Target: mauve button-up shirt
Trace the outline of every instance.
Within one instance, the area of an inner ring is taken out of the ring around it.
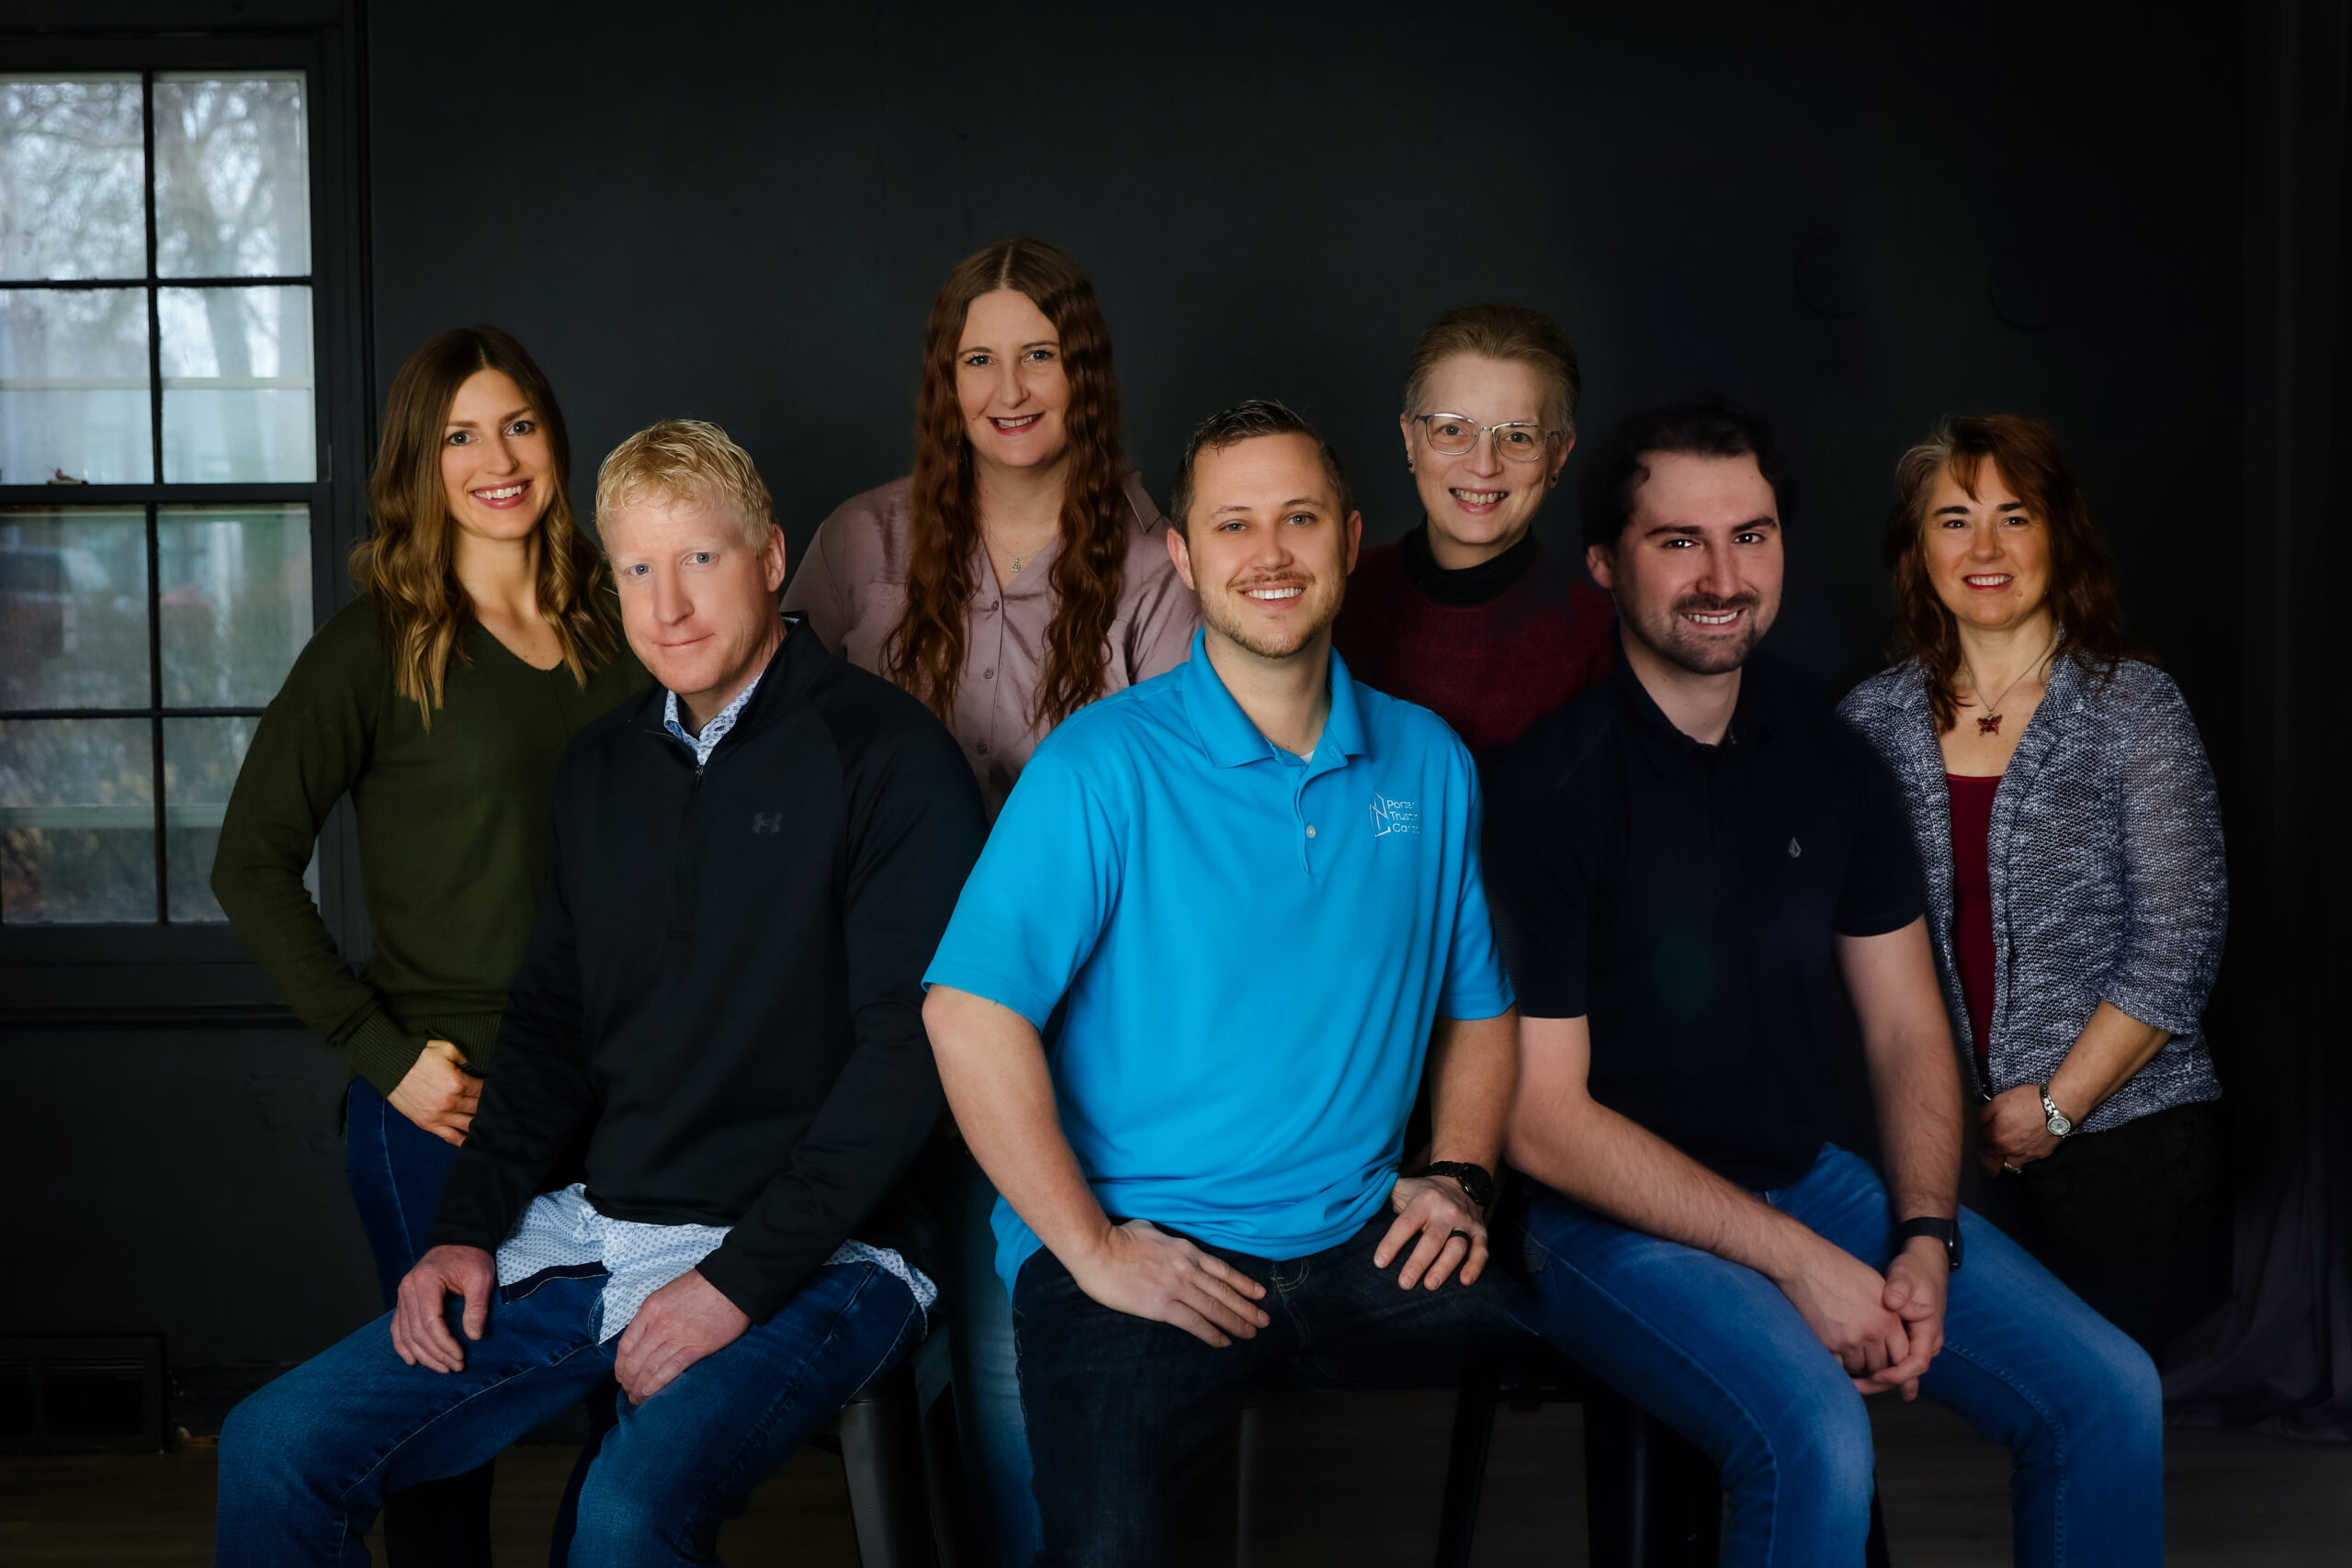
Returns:
[[[1001,590],[981,545],[972,565],[975,591],[966,608],[966,659],[950,726],[978,778],[991,823],[1047,727],[1032,713],[1046,652],[1046,636],[1057,602],[1049,575],[1062,546],[1057,538],[1029,559]],[[882,674],[882,649],[903,614],[910,552],[911,479],[902,479],[847,501],[820,525],[782,599],[786,610],[801,612],[823,644],[860,668]],[[1124,483],[1128,510],[1127,551],[1103,668],[1103,695],[1139,682],[1183,663],[1199,618],[1196,599],[1170,561],[1164,534],[1170,525],[1132,473]]]

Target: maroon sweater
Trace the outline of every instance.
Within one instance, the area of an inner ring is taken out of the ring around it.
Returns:
[[[1454,728],[1476,758],[1518,737],[1536,719],[1599,682],[1613,661],[1612,603],[1530,536],[1496,559],[1462,572],[1437,568],[1420,529],[1402,540],[1363,551],[1349,583],[1346,604],[1335,629],[1335,644],[1354,679],[1383,692],[1430,708]]]

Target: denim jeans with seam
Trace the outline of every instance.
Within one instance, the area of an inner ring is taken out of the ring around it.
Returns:
[[[387,1310],[394,1304],[399,1282],[428,1247],[431,1227],[457,1147],[414,1125],[364,1077],[354,1077],[346,1092],[345,1122],[346,1178],[371,1251]],[[492,1558],[490,1504],[494,1465],[488,1462],[469,1472],[419,1484],[386,1498],[383,1541],[392,1568],[490,1568]]]
[[[1719,1561],[1728,1568],[1847,1568],[1862,1563],[1875,1468],[1864,1398],[1782,1292],[1760,1273],[1706,1252],[1626,1228],[1559,1194],[1539,1190],[1523,1220],[1524,1248],[1546,1338],[1711,1455],[1731,1499]],[[1963,1208],[1964,1266],[1951,1277],[1943,1346],[1920,1389],[2011,1450],[2014,1561],[2023,1568],[2139,1568],[2163,1562],[2162,1410],[2157,1373],[2146,1354],[1991,1224]],[[1804,1178],[1762,1198],[1875,1269],[1891,1260],[1888,1196],[1875,1173],[1856,1155],[1827,1145]]]
[[[959,1151],[945,1224],[949,1270],[944,1305],[950,1320],[955,1400],[983,1568],[1029,1568],[1040,1546],[1040,1524],[1032,1485],[1032,1462],[1018,1381],[1011,1298],[995,1269],[996,1237],[991,1221],[998,1191],[967,1151]]]
[[[609,1380],[620,1337],[598,1343],[604,1277],[554,1277],[499,1294],[481,1339],[464,1342],[465,1369],[449,1374],[403,1364],[391,1345],[388,1315],[263,1388],[232,1413],[220,1438],[216,1545],[218,1563],[367,1568],[366,1532],[388,1492],[470,1469]],[[865,1383],[895,1365],[922,1337],[924,1316],[905,1284],[876,1265],[862,1263],[821,1267],[775,1315],[689,1368],[639,1405],[622,1402],[582,1482],[566,1563],[574,1568],[714,1563],[718,1525],[741,1514],[754,1488]],[[452,1298],[447,1315],[456,1333],[463,1304]]]
[[[1450,1280],[1437,1290],[1399,1287],[1400,1258],[1375,1268],[1372,1255],[1395,1218],[1385,1206],[1356,1235],[1324,1251],[1280,1262],[1209,1247],[1204,1248],[1269,1288],[1259,1304],[1273,1321],[1251,1337],[1216,1348],[1173,1325],[1117,1312],[1088,1298],[1051,1251],[1040,1250],[1023,1264],[1012,1300],[1022,1395],[1033,1454],[1044,1544],[1040,1568],[1148,1568],[1171,1560],[1185,1503],[1204,1480],[1216,1434],[1257,1387],[1451,1387],[1458,1381],[1462,1351],[1474,1338],[1522,1337],[1534,1321],[1523,1287],[1492,1262],[1474,1286]]]

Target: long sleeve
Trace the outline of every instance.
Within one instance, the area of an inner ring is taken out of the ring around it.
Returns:
[[[2227,884],[2218,795],[2199,731],[2172,679],[2151,670],[2144,690],[2114,705],[2128,712],[2128,723],[2118,727],[2120,822],[2128,935],[2103,992],[2115,1006],[2140,1021],[2181,1036],[2196,1032],[2220,962],[2226,925]]]
[[[512,1231],[548,1171],[566,1153],[594,1113],[595,1099],[586,1063],[582,982],[561,830],[559,825],[553,866],[521,966],[512,983],[498,1041],[496,1071],[485,1080],[483,1099],[468,1139],[452,1164],[432,1233],[433,1243],[496,1249]]]
[[[311,638],[258,726],[225,811],[210,880],[214,895],[239,934],[299,1018],[348,1060],[378,1090],[389,1093],[413,1066],[425,1042],[402,1031],[385,1011],[381,999],[343,956],[302,880],[322,823],[368,767],[388,682],[372,652],[368,618],[346,611]]]
[[[808,1274],[866,1219],[913,1164],[944,1104],[922,1018],[922,974],[943,933],[986,832],[976,783],[947,732],[928,723],[882,740],[854,771],[849,784],[848,861],[842,899],[842,935],[856,1043],[786,1168],[775,1178],[721,1247],[701,1264],[703,1275],[757,1323],[773,1315]]]

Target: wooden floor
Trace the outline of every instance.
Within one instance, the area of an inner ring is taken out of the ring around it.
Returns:
[[[1452,1399],[1442,1394],[1285,1395],[1266,1408],[1256,1433],[1255,1481],[1244,1499],[1247,1564],[1427,1564],[1431,1558]],[[2172,1568],[2286,1568],[2352,1563],[2352,1448],[2298,1445],[2242,1431],[2174,1430],[2167,1444],[2167,1528]],[[0,1562],[21,1568],[99,1564],[190,1567],[209,1562],[213,1452],[200,1447],[152,1456],[0,1459]],[[1897,1568],[1973,1568],[2007,1563],[2007,1456],[1939,1407],[1877,1403],[1881,1483]],[[1579,1416],[1573,1405],[1499,1417],[1478,1542],[1478,1562],[1562,1567],[1584,1562]],[[857,1562],[839,1461],[804,1450],[762,1489],[749,1516],[729,1528],[721,1548],[731,1563],[853,1568]],[[516,1568],[545,1562],[549,1517],[570,1465],[570,1450],[523,1445],[500,1459],[496,1522],[500,1562]]]

